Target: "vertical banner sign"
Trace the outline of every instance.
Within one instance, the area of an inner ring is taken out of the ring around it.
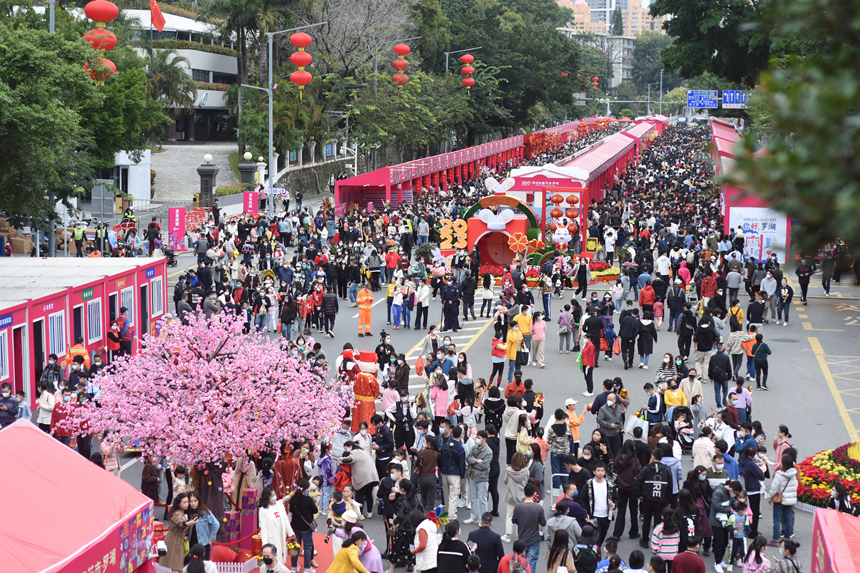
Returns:
[[[259,206],[259,198],[258,200],[259,193],[254,191],[247,191],[243,193],[243,212],[246,213],[256,215],[258,214]]]
[[[186,231],[186,209],[183,207],[173,207],[169,209],[169,220],[168,239],[170,248],[177,252],[182,252],[186,250],[186,245],[184,239]]]
[[[257,528],[257,499],[258,493],[256,489],[252,488],[242,489],[241,502],[240,531],[240,538],[247,538],[239,544],[240,548],[245,549],[252,549],[252,544],[251,535]]]
[[[740,227],[744,237],[744,255],[759,261],[767,259],[772,253],[776,253],[780,263],[784,263],[786,255],[788,222],[785,214],[771,209],[760,207],[729,207],[729,226],[733,228]]]

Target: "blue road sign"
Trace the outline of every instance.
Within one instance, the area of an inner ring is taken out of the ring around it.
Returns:
[[[688,99],[687,108],[699,108],[714,109],[718,108],[719,104],[718,90],[688,90],[687,93]]]
[[[747,98],[747,92],[744,90],[722,90],[722,109],[739,109],[746,108]]]

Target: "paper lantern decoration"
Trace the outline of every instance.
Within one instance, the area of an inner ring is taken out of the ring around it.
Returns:
[[[577,195],[569,195],[566,200],[567,203],[572,206],[577,204],[579,201],[579,199]]]
[[[290,75],[290,81],[300,89],[300,100],[303,99],[303,91],[305,86],[312,81],[313,77],[310,73],[303,69],[310,64],[313,59],[311,55],[306,53],[303,49],[312,43],[312,37],[304,32],[299,32],[290,36],[290,43],[297,47],[298,51],[290,56],[290,61],[300,69]]]
[[[99,85],[103,84],[106,79],[116,73],[116,66],[110,59],[102,59],[99,64],[108,68],[105,70],[90,69],[89,63],[84,63],[83,69],[90,72],[89,74],[91,78],[95,80]]]
[[[462,68],[461,69],[461,73],[465,75],[469,75],[473,74],[475,70],[472,66],[467,65]]]
[[[474,78],[471,78],[467,77],[462,80],[462,84],[467,87],[467,89],[471,88],[476,83]]]
[[[551,218],[552,217],[556,219],[557,219],[561,217],[563,213],[561,209],[555,208],[550,211]]]
[[[392,75],[392,80],[399,85],[402,86],[408,83],[409,79],[408,75],[401,73]]]
[[[558,225],[555,223],[551,223],[548,227],[549,231],[553,233],[558,229]]]
[[[571,235],[575,235],[579,232],[579,227],[577,223],[571,223],[567,227]]]
[[[97,28],[84,33],[84,38],[94,49],[106,51],[113,49],[117,43],[117,38],[113,33],[107,30]]]
[[[568,209],[565,213],[567,217],[571,219],[575,219],[578,218],[579,214],[579,210],[575,209]]]
[[[97,0],[88,3],[85,7],[85,13],[88,18],[96,22],[95,27],[103,30],[106,26],[106,22],[112,21],[118,17],[119,11],[117,5],[112,2],[105,0]]]
[[[555,194],[551,196],[550,200],[553,204],[557,205],[561,204],[564,200],[564,198],[559,194]]]
[[[466,54],[460,57],[460,61],[465,65],[468,65],[475,61],[475,57],[469,54]]]
[[[402,44],[398,44],[393,47],[393,50],[398,56],[403,57],[409,54],[411,50],[408,45]]]
[[[475,68],[470,65],[474,61],[474,57],[466,53],[465,55],[461,56],[460,60],[464,65],[460,71],[465,76],[461,82],[466,88],[469,94],[472,86],[476,83],[475,79],[469,76],[475,73]]]
[[[402,72],[409,68],[409,64],[408,60],[404,59],[398,59],[392,62],[392,66],[399,71]]]

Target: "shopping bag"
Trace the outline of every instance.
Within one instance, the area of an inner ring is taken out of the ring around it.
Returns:
[[[516,356],[516,366],[524,366],[529,364],[530,360],[530,356],[529,352],[527,348],[523,347],[524,349],[517,351]]]
[[[649,425],[647,421],[641,419],[634,415],[630,415],[628,414],[624,429],[625,429],[626,434],[632,436],[634,428],[639,427],[643,428],[643,435],[647,436],[648,434]]]
[[[424,372],[424,364],[423,357],[419,356],[417,360],[416,359],[415,368],[416,374],[420,375],[418,376],[423,376]]]
[[[580,352],[577,352],[576,359],[577,364],[581,372],[584,372],[585,369],[583,364],[582,355]]]
[[[620,343],[620,339],[618,338],[617,337],[613,345],[613,354],[616,355],[620,355],[621,349]]]

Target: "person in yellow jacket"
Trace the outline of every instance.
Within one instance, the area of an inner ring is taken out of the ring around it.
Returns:
[[[512,382],[515,370],[521,370],[516,364],[517,352],[519,350],[523,350],[523,336],[520,330],[520,325],[516,322],[512,322],[508,331],[506,344],[507,346],[507,356],[509,363],[508,383]]]
[[[354,531],[352,536],[344,541],[342,547],[336,554],[331,565],[327,570],[327,573],[355,573],[356,571],[360,573],[367,573],[367,568],[359,561],[359,556],[364,548],[364,545],[369,542],[365,533],[361,531]]]
[[[359,337],[368,336],[372,336],[371,327],[372,306],[374,301],[372,292],[365,283],[359,292],[356,299],[359,309],[359,320],[358,333]]]
[[[90,368],[90,360],[88,352],[84,347],[84,341],[83,337],[77,337],[75,341],[75,345],[69,348],[62,364],[64,367],[68,365],[72,364],[75,356],[79,355],[83,357],[85,367]]]

